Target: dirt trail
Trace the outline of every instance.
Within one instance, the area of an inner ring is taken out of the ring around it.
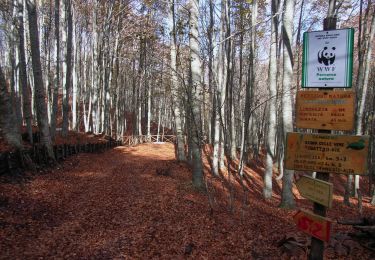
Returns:
[[[8,259],[63,258],[68,259],[146,259],[155,258],[170,259],[193,258],[226,259],[231,258],[254,259],[258,258],[279,259],[280,252],[276,243],[288,232],[296,232],[291,220],[292,212],[287,212],[276,207],[277,200],[271,203],[249,197],[247,204],[242,204],[241,193],[235,194],[234,214],[229,213],[225,196],[219,194],[220,189],[224,190],[219,181],[212,180],[211,194],[216,194],[213,200],[215,207],[214,213],[210,209],[207,196],[192,189],[190,182],[191,176],[185,165],[176,163],[174,159],[174,150],[172,144],[144,144],[136,147],[119,147],[101,154],[82,154],[68,159],[61,167],[45,174],[35,176],[32,181],[19,185],[2,183],[0,187],[0,259]]]

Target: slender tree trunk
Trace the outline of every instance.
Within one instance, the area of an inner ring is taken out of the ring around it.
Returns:
[[[192,134],[191,138],[192,164],[192,180],[195,187],[199,189],[203,189],[204,185],[203,176],[203,167],[201,153],[201,128],[200,109],[199,101],[201,98],[201,76],[202,78],[201,69],[201,61],[199,55],[200,52],[199,48],[198,33],[198,26],[199,0],[191,0],[190,5],[190,20],[189,18],[190,28],[189,42],[190,52],[191,80],[191,84],[189,90],[191,93],[191,97],[192,99],[190,104],[192,120],[191,121],[192,125],[191,126]]]
[[[136,83],[135,68],[135,59],[133,59],[132,62],[132,133],[133,135],[137,135],[137,117],[136,113],[137,101],[137,96]]]
[[[79,119],[78,117],[80,113],[77,113],[77,105],[79,109],[79,102],[76,100],[79,100],[79,96],[81,83],[81,76],[80,72],[81,68],[81,62],[82,56],[80,51],[81,49],[82,36],[82,32],[79,32],[78,39],[78,43],[76,37],[78,33],[77,32],[77,28],[75,22],[74,23],[75,18],[75,14],[74,9],[72,9],[72,13],[73,19],[72,17],[73,27],[73,33],[72,37],[73,45],[72,49],[73,49],[74,56],[72,64],[73,68],[71,69],[73,70],[72,81],[72,129],[76,131],[79,131]]]
[[[91,65],[91,86],[90,90],[92,94],[91,95],[91,99],[92,113],[90,114],[92,127],[91,131],[95,133],[99,132],[98,119],[97,121],[99,112],[98,107],[98,75],[97,77],[99,64],[98,59],[98,52],[97,54],[98,46],[97,20],[98,6],[97,0],[94,0],[93,14],[92,19],[92,42],[91,46],[92,50]]]
[[[10,84],[11,98],[12,108],[14,109],[14,113],[16,117],[15,124],[17,124],[17,127],[21,129],[22,123],[21,107],[20,100],[20,94],[18,88],[18,66],[16,66],[16,60],[18,60],[18,51],[16,43],[17,35],[18,33],[16,29],[16,19],[18,10],[16,5],[13,5],[12,10],[14,19],[13,19],[9,26],[8,42],[9,50],[9,63],[11,68],[10,71]]]
[[[184,146],[184,138],[182,129],[181,110],[180,112],[181,104],[180,96],[178,92],[177,65],[176,36],[174,8],[174,0],[169,0],[169,23],[170,35],[171,43],[170,41],[171,50],[170,48],[171,66],[171,92],[173,104],[173,110],[175,122],[176,138],[177,148],[176,152],[178,161],[186,161],[186,158]]]
[[[60,25],[59,27],[60,19],[60,0],[55,0],[55,42],[56,64],[56,69],[54,82],[53,97],[52,111],[51,120],[51,135],[54,139],[56,130],[58,113],[58,96],[60,81]]]
[[[229,101],[230,114],[228,122],[229,122],[230,130],[230,149],[229,153],[231,160],[233,160],[237,158],[236,145],[236,134],[235,113],[235,109],[234,102],[235,104],[234,89],[234,72],[236,55],[234,54],[236,53],[235,46],[234,42],[232,41],[230,60],[231,60],[230,64],[229,69],[231,72],[230,74],[228,95]]]
[[[364,113],[365,109],[365,103],[367,95],[368,89],[369,78],[371,66],[373,42],[375,31],[375,8],[373,8],[373,12],[370,27],[368,27],[368,31],[366,34],[365,42],[366,44],[366,52],[365,59],[362,66],[359,67],[363,70],[358,72],[359,76],[359,81],[357,85],[361,90],[359,94],[358,106],[356,118],[356,135],[362,135],[364,131],[363,130]],[[355,175],[355,182],[354,189],[355,195],[357,198],[357,191],[359,188],[359,175]]]
[[[213,73],[213,67],[214,53],[213,44],[214,22],[214,5],[213,0],[209,0],[209,4],[210,20],[208,28],[208,81],[209,87],[210,99],[212,103],[212,109],[211,120],[209,136],[209,141],[212,145],[214,141],[214,140],[215,126],[214,128],[215,123],[216,113],[216,105],[215,98],[216,94],[215,91],[215,87]]]
[[[152,99],[151,101],[152,93],[151,84],[149,84],[147,90],[147,134],[148,140],[151,140],[151,125],[152,107]]]
[[[41,138],[41,143],[45,146],[47,150],[48,156],[50,160],[54,161],[54,155],[48,122],[47,107],[46,100],[46,96],[45,89],[43,83],[42,72],[40,59],[39,40],[36,5],[34,0],[27,0],[27,7],[28,13],[29,27],[31,50],[33,71],[36,103],[37,117],[38,125],[40,133]]]
[[[212,167],[212,171],[213,175],[218,176],[219,174],[219,168],[224,168],[224,151],[225,147],[224,140],[224,134],[223,130],[224,126],[226,90],[228,75],[228,54],[227,49],[229,44],[226,38],[230,32],[228,32],[228,25],[229,21],[228,12],[228,0],[222,0],[221,3],[222,12],[221,13],[221,23],[219,41],[219,46],[218,53],[216,61],[217,86],[216,93],[216,102],[215,125],[214,146]]]
[[[292,95],[293,73],[293,54],[292,50],[293,34],[293,21],[295,4],[295,0],[285,0],[284,5],[283,24],[282,28],[283,42],[283,86],[282,101],[283,105],[282,110],[282,117],[284,129],[284,143],[286,139],[286,134],[293,131],[292,102]],[[295,204],[294,197],[292,191],[293,179],[294,171],[285,169],[284,172],[282,182],[282,199],[279,207],[290,208],[294,208]]]
[[[241,150],[239,168],[239,173],[242,177],[243,173],[244,164],[247,160],[248,154],[248,142],[249,130],[250,118],[252,113],[251,110],[252,110],[255,87],[255,70],[254,59],[255,45],[256,29],[257,11],[258,5],[257,0],[252,1],[252,17],[250,25],[252,29],[251,30],[251,41],[249,45],[249,63],[248,76],[246,85],[245,104],[244,118],[241,143]]]
[[[25,49],[24,20],[23,15],[24,9],[23,0],[18,0],[18,18],[19,26],[18,24],[19,40],[19,77],[21,88],[22,93],[23,113],[24,118],[26,122],[26,127],[29,140],[31,144],[33,143],[32,128],[32,121],[31,104],[30,91],[27,84],[27,73],[26,64]]]
[[[270,199],[272,196],[272,186],[273,164],[275,157],[275,149],[276,127],[276,104],[277,82],[277,41],[278,19],[275,15],[278,9],[279,0],[272,0],[271,5],[271,13],[273,17],[271,21],[271,37],[270,54],[269,71],[268,75],[269,87],[269,98],[268,102],[269,110],[269,117],[267,137],[267,147],[266,168],[264,176],[264,183],[263,194],[265,199]]]
[[[67,43],[65,61],[66,65],[65,86],[65,94],[63,102],[63,119],[62,132],[62,136],[66,137],[68,133],[69,121],[70,107],[69,103],[72,81],[72,52],[73,54],[72,45],[73,23],[72,19],[71,0],[64,0],[65,4],[64,5],[66,9],[65,11],[67,20],[66,24],[67,28]]]
[[[365,83],[365,79],[366,61],[364,60],[364,56],[366,60],[366,49],[368,42],[368,38],[371,37],[370,30],[371,32],[371,28],[367,27],[367,20],[369,16],[370,9],[369,5],[365,13],[364,21],[362,21],[362,14],[359,18],[360,29],[358,39],[358,63],[357,84],[356,82],[357,90],[357,103],[356,116],[356,134],[361,135],[362,133],[362,127],[363,115],[365,103],[366,95],[362,94],[367,92],[367,85],[363,83]],[[348,175],[346,184],[345,189],[344,200],[344,204],[350,206],[350,197],[354,194],[356,197],[357,193],[356,188],[359,188],[359,178],[358,174],[355,178],[354,191],[352,186],[353,184],[353,175]],[[363,35],[362,32],[362,22],[363,24]]]

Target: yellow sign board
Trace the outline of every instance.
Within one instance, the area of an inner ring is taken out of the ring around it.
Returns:
[[[307,176],[302,176],[301,178],[297,180],[296,184],[297,188],[302,196],[315,202],[325,206],[331,208],[332,204],[332,193],[333,187],[332,183],[327,182]]]
[[[366,174],[369,140],[369,136],[355,136],[341,135],[317,134],[287,133],[287,139],[285,159],[285,168],[293,170],[301,170],[322,172],[344,174]]]
[[[323,129],[330,130],[353,130],[354,124],[354,109],[355,95],[354,91],[297,91],[296,114],[296,127],[301,128]]]

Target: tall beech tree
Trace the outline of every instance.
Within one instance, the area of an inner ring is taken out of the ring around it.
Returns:
[[[271,42],[270,47],[269,68],[268,75],[269,87],[268,114],[269,112],[268,127],[267,144],[266,149],[267,153],[266,162],[266,167],[264,175],[264,183],[263,194],[266,199],[270,199],[272,196],[272,183],[273,167],[273,163],[276,157],[275,151],[276,123],[276,107],[277,85],[277,54],[278,32],[278,18],[276,14],[279,7],[279,0],[272,0],[271,5],[271,12],[272,16],[271,25]]]
[[[292,90],[293,80],[293,55],[292,46],[293,40],[292,36],[293,30],[293,21],[295,4],[295,0],[284,0],[284,10],[282,24],[283,52],[283,68],[282,91],[282,117],[284,137],[284,146],[285,148],[286,136],[287,132],[293,132],[293,115],[292,100],[293,94]],[[292,191],[293,179],[294,171],[285,169],[283,174],[282,183],[282,199],[280,205],[281,207],[290,208],[294,208],[295,204],[294,197]]]
[[[192,162],[192,173],[193,185],[197,188],[202,189],[204,186],[203,175],[203,171],[201,143],[202,134],[201,131],[201,120],[199,100],[201,100],[201,78],[202,76],[199,44],[198,37],[198,24],[199,4],[199,0],[190,0],[190,12],[189,23],[190,31],[189,35],[190,59],[190,63],[191,77],[189,89],[189,95],[191,99],[189,103],[190,112],[189,115],[193,118],[190,118],[191,126],[191,140]]]
[[[26,127],[28,136],[30,143],[33,143],[32,128],[32,119],[31,102],[30,91],[28,87],[27,80],[27,72],[26,63],[25,48],[24,15],[23,16],[24,10],[24,0],[17,0],[18,14],[18,39],[19,43],[18,47],[19,53],[19,81],[21,86],[20,88],[22,92],[23,116],[26,123]]]
[[[65,59],[64,69],[65,75],[65,95],[63,101],[63,115],[62,134],[65,138],[68,133],[70,106],[69,104],[72,81],[72,56],[73,52],[72,48],[73,28],[72,9],[71,4],[71,0],[64,0],[64,8],[63,12],[65,12],[66,21],[67,22],[63,24],[67,27],[62,29],[67,31],[67,37]],[[65,31],[64,34],[65,36]]]
[[[179,94],[178,88],[177,67],[177,56],[176,43],[177,39],[176,38],[175,15],[175,7],[174,0],[169,0],[169,8],[168,16],[170,35],[170,55],[171,83],[171,92],[173,103],[173,110],[175,122],[176,141],[177,151],[176,149],[177,157],[178,161],[186,161],[184,146],[184,138],[182,129],[181,114],[181,98]]]
[[[58,96],[60,84],[60,0],[55,0],[54,5],[54,16],[55,20],[54,22],[55,28],[54,26],[55,38],[55,56],[56,61],[55,74],[53,88],[52,102],[51,125],[51,134],[52,138],[54,138],[56,129],[58,113]]]
[[[35,92],[36,106],[36,111],[41,143],[46,147],[48,156],[49,156],[50,160],[54,161],[54,155],[50,133],[48,121],[47,108],[46,98],[46,94],[43,81],[42,70],[40,59],[39,39],[38,24],[38,16],[36,7],[35,0],[26,0],[26,4],[28,13],[28,17],[30,38],[31,51],[32,61],[33,75]]]

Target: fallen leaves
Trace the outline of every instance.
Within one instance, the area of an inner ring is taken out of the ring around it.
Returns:
[[[169,144],[144,144],[134,147],[119,147],[101,154],[81,154],[68,158],[59,169],[55,168],[46,174],[34,176],[32,180],[21,185],[8,183],[0,183],[0,250],[2,258],[22,259],[29,258],[115,259],[148,259],[152,258],[175,259],[191,258],[214,259],[253,259],[257,258],[280,259],[282,253],[277,243],[287,233],[297,233],[291,217],[294,214],[277,208],[278,200],[263,202],[260,189],[262,178],[255,174],[246,190],[241,185],[233,184],[233,212],[229,212],[228,195],[228,186],[219,179],[208,178],[209,193],[212,199],[211,207],[207,194],[194,190],[191,184],[191,174],[186,165],[175,162],[173,146]],[[344,248],[353,248],[357,256],[369,257],[368,253],[351,242],[343,241]],[[337,205],[332,211],[336,215],[343,214]],[[337,252],[333,251],[333,258],[338,256]],[[303,242],[297,240],[298,246]]]

